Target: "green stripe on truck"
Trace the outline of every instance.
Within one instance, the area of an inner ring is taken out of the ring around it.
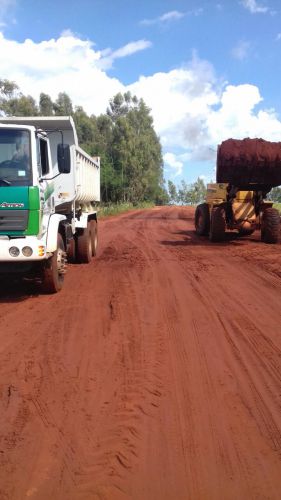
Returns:
[[[29,209],[28,224],[27,228],[23,234],[26,235],[38,235],[39,233],[41,221],[40,198],[39,189],[36,185],[35,187],[29,187],[28,193],[29,193],[28,200],[29,198]]]

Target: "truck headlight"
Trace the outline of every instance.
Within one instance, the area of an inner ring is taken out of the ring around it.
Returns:
[[[30,257],[32,255],[33,251],[31,247],[27,246],[26,246],[22,248],[22,254],[26,257]]]
[[[15,246],[13,246],[9,248],[9,252],[12,257],[16,257],[19,256],[20,252],[19,248]]]

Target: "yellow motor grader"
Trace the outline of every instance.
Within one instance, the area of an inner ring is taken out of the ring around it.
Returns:
[[[266,243],[277,243],[279,239],[280,225],[280,216],[278,210],[272,207],[273,203],[265,199],[267,194],[272,188],[281,184],[281,143],[273,143],[259,139],[252,139],[236,140],[230,139],[225,141],[218,147],[217,164],[217,184],[207,184],[207,194],[205,202],[197,206],[195,214],[195,227],[197,235],[209,235],[210,242],[224,241],[226,229],[237,230],[241,236],[250,235],[257,229],[261,229],[261,240]]]

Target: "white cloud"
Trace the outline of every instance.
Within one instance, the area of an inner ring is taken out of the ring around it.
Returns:
[[[276,37],[276,41],[277,41],[281,40],[281,33],[278,33]]]
[[[268,140],[279,141],[281,132],[281,123],[274,110],[261,109],[255,113],[256,106],[260,104],[263,100],[257,87],[249,84],[237,85],[239,86],[228,85],[225,89],[221,97],[221,106],[217,111],[211,110],[206,120],[206,125],[209,132],[212,144],[216,144],[230,137],[236,138],[253,137],[261,137]]]
[[[145,101],[152,110],[156,129],[160,135],[164,146],[168,148],[174,146],[192,147],[195,140],[199,140],[203,133],[202,126],[202,121],[210,108],[215,104],[219,104],[219,98],[216,92],[215,85],[215,77],[213,68],[208,62],[199,60],[195,55],[191,62],[185,67],[173,70],[167,73],[157,73],[151,76],[145,77],[140,77],[139,80],[129,87],[132,93],[143,97]],[[183,122],[188,126],[182,127]]]
[[[270,140],[279,141],[281,136],[281,123],[273,109],[265,109],[260,91],[257,86],[249,84],[233,85],[220,81],[210,63],[200,59],[194,54],[192,60],[186,65],[167,72],[161,72],[146,76],[140,76],[138,80],[127,87],[121,81],[108,75],[102,67],[107,58],[125,57],[133,53],[137,46],[128,44],[123,49],[98,51],[91,41],[81,39],[68,31],[58,38],[36,43],[31,40],[26,40],[22,43],[7,39],[0,33],[0,56],[1,78],[6,78],[16,82],[24,94],[30,94],[38,100],[40,92],[45,92],[55,100],[59,92],[63,91],[69,94],[74,104],[83,106],[88,114],[99,114],[105,112],[109,99],[119,92],[130,91],[143,99],[151,109],[156,131],[163,145],[165,164],[175,175],[180,175],[184,164],[197,162],[215,162],[216,145],[226,138],[261,137]]]
[[[174,153],[168,152],[163,155],[164,163],[165,165],[169,167],[174,171],[174,175],[175,177],[181,175],[182,173],[183,166],[183,162],[177,159],[176,155]]]
[[[260,5],[256,0],[241,0],[241,4],[248,10],[252,13],[254,14],[257,13],[265,13],[269,12],[269,8],[265,6]]]
[[[198,16],[202,14],[203,12],[203,8],[199,7],[190,11],[182,12],[176,10],[170,11],[161,15],[161,16],[156,17],[156,18],[144,19],[140,22],[141,25],[146,26],[157,25],[155,24],[162,25],[166,25],[174,21],[177,21],[187,16]]]
[[[232,49],[231,53],[233,57],[239,60],[245,60],[249,55],[251,48],[251,43],[247,41],[239,41],[237,45]]]
[[[150,42],[143,40],[132,42],[114,51],[108,49],[102,52],[94,49],[94,44],[88,40],[83,40],[76,36],[69,30],[65,30],[59,38],[36,43],[29,39],[21,43],[7,39],[0,32],[0,58],[1,76],[16,81],[23,93],[32,94],[37,100],[41,91],[49,93],[54,100],[59,91],[65,91],[70,95],[75,104],[83,106],[88,112],[98,114],[105,111],[108,101],[115,93],[125,91],[124,85],[117,79],[108,77],[104,69],[111,67],[114,60],[131,55],[150,46]]]
[[[164,24],[169,22],[178,20],[184,17],[186,14],[182,12],[175,10],[174,11],[170,11],[158,17],[150,19],[144,19],[139,23],[142,25],[148,26],[156,24]]]
[[[120,48],[114,51],[110,49],[106,49],[100,54],[103,56],[100,61],[100,67],[104,69],[108,69],[112,66],[115,59],[117,59],[129,56],[138,52],[146,49],[152,47],[152,43],[150,41],[141,39],[137,41],[131,42]]]

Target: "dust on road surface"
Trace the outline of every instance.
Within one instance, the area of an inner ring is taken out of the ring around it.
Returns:
[[[210,244],[205,238],[194,235],[192,208],[164,207],[130,213],[100,221],[100,248],[98,258],[89,265],[70,265],[63,292],[52,296],[37,295],[35,289],[2,284],[0,316],[0,499],[19,500],[29,498],[37,500],[131,499],[138,500],[280,499],[281,483],[281,245],[267,245],[260,242],[258,233],[248,238],[238,239],[232,234],[224,244]]]

